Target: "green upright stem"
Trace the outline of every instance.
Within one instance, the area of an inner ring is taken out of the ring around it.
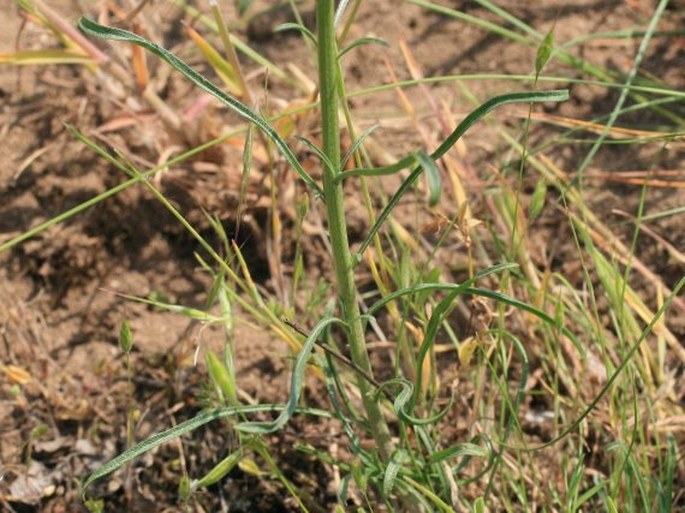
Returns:
[[[335,178],[341,172],[340,137],[338,115],[336,81],[338,52],[335,36],[334,21],[334,0],[317,0],[318,54],[319,80],[323,141],[323,151],[331,164],[331,169],[324,165],[323,178],[323,189],[326,205],[337,285],[344,319],[348,327],[348,340],[351,356],[355,364],[371,375],[371,367],[365,341],[364,331],[356,295],[353,259],[348,240],[344,207],[342,183]],[[373,392],[364,377],[360,375],[357,379],[371,432],[377,444],[381,458],[385,461],[389,461],[393,446],[388,427]]]

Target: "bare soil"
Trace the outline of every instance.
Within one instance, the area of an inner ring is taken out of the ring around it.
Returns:
[[[189,320],[120,298],[115,292],[145,297],[156,295],[174,303],[203,308],[212,282],[193,256],[202,249],[163,206],[142,187],[132,187],[0,255],[0,511],[85,511],[79,500],[79,479],[126,448],[126,413],[132,406],[136,413],[134,439],[139,440],[160,429],[191,417],[200,410],[206,374],[193,360],[198,345],[218,348],[223,337],[220,327],[202,328]],[[89,70],[75,65],[0,68],[0,244],[126,180],[125,176],[72,136],[68,124],[110,148],[117,148],[143,168],[223,133],[233,118],[213,103],[191,117],[189,113],[202,95],[150,58],[150,72],[164,84],[160,94],[172,109],[187,116],[188,133],[174,135],[139,97],[135,105],[115,102]],[[405,40],[426,76],[480,73],[531,74],[536,49],[514,45],[483,30],[394,0],[363,2],[351,39],[371,34],[388,40],[390,49],[368,44],[351,53],[344,63],[350,91],[391,81],[391,68],[400,80],[411,77],[398,45]],[[107,511],[181,511],[177,485],[185,468],[195,477],[212,467],[234,443],[225,424],[216,423],[152,453],[95,486],[95,493],[107,496]],[[230,232],[234,225],[241,171],[239,149],[228,143],[164,172],[156,183],[202,234],[216,242],[203,209],[217,216]],[[543,33],[554,25],[558,43],[595,32],[643,27],[652,11],[639,1],[554,1],[539,9],[526,2],[499,2],[517,16]],[[237,324],[236,357],[240,387],[257,401],[282,402],[287,396],[289,349],[271,334],[249,324]],[[422,138],[411,126],[395,91],[352,98],[352,108],[361,123],[382,122],[378,138],[387,153],[398,157],[426,142],[436,146],[440,128],[423,93],[416,88],[405,91],[425,126]],[[328,511],[335,502],[332,470],[291,448],[304,431],[312,445],[328,452],[333,426],[296,420],[270,442],[289,479],[306,492],[312,511]],[[277,483],[241,469],[188,504],[189,511],[299,511]],[[256,176],[250,186],[249,201],[239,239],[258,284],[278,295],[280,286],[264,242],[269,200],[263,177]],[[295,65],[314,81],[313,55],[295,32],[271,33],[274,26],[289,19],[287,12],[257,19],[236,31],[239,37],[279,66]],[[683,170],[682,143],[669,145],[615,145],[602,148],[588,171],[589,175],[665,169]],[[685,250],[682,214],[650,223],[655,236],[640,238],[635,257],[669,287],[682,276],[684,267],[666,247]],[[585,199],[622,241],[629,245],[633,228],[619,212],[635,213],[641,186],[590,178]],[[547,208],[530,237],[540,244],[536,263],[569,270],[574,251],[570,228],[553,208]],[[58,46],[51,34],[30,22],[23,25],[18,9],[10,0],[0,0],[0,52]],[[659,76],[673,88],[685,88],[685,41],[681,38],[656,38],[650,47],[643,71]],[[586,120],[610,112],[619,92],[572,84],[572,100],[560,106],[545,106],[546,114]],[[146,18],[157,31],[150,36],[181,53],[190,49],[180,24],[197,23],[170,2],[158,1],[146,8]],[[598,39],[576,49],[589,64],[628,73],[639,40]],[[465,139],[464,165],[475,177],[500,159],[503,148],[494,131],[482,124]],[[648,189],[647,212],[685,205],[682,183]],[[452,83],[430,86],[430,96],[448,106],[457,119],[471,109],[460,89]],[[283,189],[292,195],[284,200],[284,262],[293,254],[292,199],[303,190],[286,174]],[[312,279],[328,274],[321,234],[311,233],[304,247]],[[130,319],[135,337],[131,363],[134,394],[128,393],[125,363],[117,342],[119,325]],[[549,155],[561,170],[573,171],[588,149],[580,144]],[[290,87],[269,76],[270,103],[303,99]],[[369,227],[360,203],[351,210],[351,238],[357,243]],[[662,29],[683,27],[685,7],[674,1]],[[473,87],[481,98],[508,91],[509,84],[495,81]],[[647,304],[656,305],[655,282],[642,275],[636,277]],[[75,23],[80,11],[75,2],[63,0],[50,5]],[[264,96],[265,75],[246,59],[256,96]],[[621,126],[644,128],[665,123],[655,115],[654,119],[622,117]],[[473,2],[457,2],[467,13],[495,20]],[[323,405],[320,385],[313,379],[307,401]],[[533,129],[531,143],[547,138],[552,125]],[[685,329],[682,314],[670,327],[683,340]],[[511,124],[522,124],[522,111],[508,109]],[[476,218],[487,207],[484,199],[473,198]],[[303,9],[306,23],[314,18],[309,1]],[[536,182],[526,178],[525,190],[531,192]],[[551,62],[550,76],[562,65]],[[671,108],[685,114],[683,104]]]

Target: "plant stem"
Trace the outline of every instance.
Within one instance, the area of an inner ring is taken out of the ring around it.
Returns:
[[[318,54],[319,80],[323,141],[323,151],[331,164],[330,168],[324,164],[323,179],[323,188],[333,255],[333,260],[343,316],[348,328],[347,334],[351,357],[356,366],[371,375],[371,367],[365,341],[364,331],[356,296],[356,286],[354,281],[353,260],[348,240],[344,208],[342,183],[335,179],[340,172],[340,133],[338,119],[337,94],[336,85],[338,51],[335,37],[334,20],[334,0],[317,0]],[[376,441],[381,459],[388,462],[393,450],[393,446],[388,427],[370,386],[363,376],[358,375],[357,380],[372,435]]]

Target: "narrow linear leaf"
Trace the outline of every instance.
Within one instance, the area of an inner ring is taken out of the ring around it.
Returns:
[[[488,449],[476,444],[467,442],[465,443],[458,444],[446,449],[435,452],[428,457],[428,464],[435,464],[448,459],[467,456],[483,458],[489,455]]]
[[[537,50],[535,61],[535,81],[537,81],[542,70],[552,55],[554,47],[554,40],[553,36],[554,30],[554,25],[543,39]]]
[[[384,40],[379,38],[373,37],[364,37],[356,40],[346,47],[342,49],[339,53],[338,58],[340,59],[346,54],[352,50],[360,46],[368,44],[377,44],[384,47],[389,47],[390,45]]]
[[[514,263],[502,263],[482,270],[471,278],[460,284],[429,283],[419,284],[404,288],[387,295],[372,305],[368,310],[367,315],[372,316],[387,304],[394,300],[409,294],[426,291],[437,290],[457,290],[462,292],[479,280],[491,275],[499,273],[509,269],[513,269],[519,266]]]
[[[185,160],[215,145],[235,133],[230,133],[202,144],[166,161],[148,170],[139,177],[133,178],[109,189],[43,222],[15,237],[0,244],[0,253],[18,245],[27,240],[34,237],[50,228],[119,193],[128,188],[153,176],[160,171]],[[87,138],[72,126],[65,123],[65,127],[72,135],[109,161],[116,167],[122,169],[122,165],[114,158]]]
[[[565,437],[579,426],[588,416],[602,399],[608,392],[625,369],[649,334],[651,333],[664,314],[670,307],[673,301],[685,286],[685,276],[683,276],[673,288],[672,292],[666,299],[662,305],[655,313],[649,323],[645,326],[636,342],[632,345],[611,376],[609,377],[604,385],[581,414],[567,427],[558,435],[553,439],[540,445],[533,447],[517,448],[526,452],[534,452],[554,445]],[[511,448],[511,447],[500,444],[504,447]],[[574,339],[574,345],[578,342]],[[565,335],[567,331],[562,331]]]
[[[417,499],[425,511],[439,511],[443,513],[455,513],[455,510],[453,506],[448,504],[444,501],[433,491],[429,488],[407,476],[403,476],[403,480],[409,485],[407,491],[413,495],[415,499]]]
[[[519,383],[513,403],[507,390],[504,394],[504,402],[510,413],[508,417],[502,438],[500,440],[501,443],[507,443],[515,425],[520,425],[518,418],[518,410],[523,401],[527,388],[530,363],[523,343],[515,336],[504,329],[499,330],[494,330],[499,332],[499,336],[510,339],[519,354],[521,369]],[[492,469],[490,479],[491,483],[503,458],[503,451],[497,451],[496,456],[494,454],[489,463]],[[489,440],[483,439],[490,450],[492,446]]]
[[[172,304],[157,300],[153,298],[143,298],[121,293],[116,293],[117,296],[133,301],[149,305],[159,309],[179,314],[198,321],[211,323],[216,322],[220,322],[222,319],[211,314],[205,311],[181,305]]]
[[[423,383],[423,364],[430,348],[435,341],[439,327],[442,321],[444,315],[451,306],[452,302],[461,294],[463,288],[456,288],[447,295],[437,306],[433,311],[425,330],[425,334],[417,356],[416,369],[416,383]],[[411,405],[412,409],[418,401],[420,392],[418,387],[412,397]]]
[[[317,340],[329,325],[336,323],[346,325],[341,319],[333,317],[329,317],[323,319],[313,328],[298,355],[294,366],[291,380],[290,395],[288,402],[277,419],[272,422],[243,422],[235,426],[237,430],[248,433],[263,434],[271,433],[278,430],[291,418],[297,407],[301,392],[305,369]]]
[[[439,202],[441,195],[441,179],[440,172],[434,161],[425,151],[422,150],[417,153],[417,159],[427,178],[429,194],[429,206],[433,207]]]
[[[274,29],[273,32],[283,32],[287,31],[292,30],[298,31],[315,45],[317,44],[317,40],[315,35],[306,27],[300,24],[296,23],[289,22],[281,24]]]
[[[575,335],[565,327],[558,324],[557,320],[543,311],[533,306],[518,299],[503,293],[487,289],[475,288],[468,288],[466,292],[475,295],[488,298],[512,306],[517,309],[525,311],[533,315],[544,322],[552,326],[572,341],[577,350],[582,353],[584,349]]]
[[[186,27],[186,31],[189,36],[194,42],[207,61],[221,79],[232,94],[239,94],[242,92],[236,72],[236,71],[227,60],[223,58],[219,52],[201,35],[196,31],[190,27]]]
[[[483,469],[460,482],[466,484],[473,482],[477,482],[495,467],[496,456],[498,453],[493,446],[492,442],[489,437],[482,433],[476,435],[467,443],[466,450],[460,455],[461,459],[457,465],[453,467],[452,471],[456,475],[468,466],[474,457],[483,458],[487,458]],[[471,454],[471,450],[475,451],[474,445],[482,444],[485,446],[483,451],[479,455]],[[448,457],[456,456],[453,454]],[[444,451],[450,451],[449,448]],[[464,444],[457,444],[458,446]]]
[[[556,320],[545,312],[527,303],[506,294],[488,289],[476,288],[470,286],[480,275],[476,275],[475,277],[461,284],[441,283],[423,283],[398,290],[386,296],[372,305],[367,313],[368,315],[372,315],[389,302],[409,294],[431,291],[447,291],[452,293],[469,294],[488,298],[514,307],[527,312],[533,315],[558,330],[562,334],[571,340],[575,347],[582,353],[582,346],[575,335],[565,327],[558,324]]]
[[[23,9],[37,17],[40,24],[51,30],[66,48],[70,49],[74,49],[78,48],[91,57],[95,63],[99,65],[109,61],[109,58],[99,49],[75,29],[70,21],[52,7],[42,0],[17,0],[17,4]]]
[[[678,457],[676,449],[676,442],[673,434],[668,434],[668,448],[666,458],[667,469],[664,478],[665,482],[661,496],[662,512],[671,511],[673,498],[673,488],[675,472],[677,464]]]
[[[570,97],[568,90],[551,90],[553,91],[512,93],[494,97],[484,103],[466,117],[434,152],[430,154],[431,159],[436,160],[443,156],[463,135],[472,126],[495,108],[508,104],[519,103],[557,102],[566,100]],[[378,231],[401,198],[417,180],[423,169],[419,166],[414,169],[409,176],[400,186],[379,216],[359,248],[358,255],[362,255]]]
[[[93,59],[81,53],[75,51],[60,49],[48,49],[44,50],[28,50],[9,53],[0,53],[0,64],[25,65],[43,65],[66,64],[90,64],[94,63]]]
[[[243,168],[241,178],[241,182],[236,215],[235,232],[234,238],[238,238],[242,214],[242,210],[245,204],[247,195],[247,191],[252,164],[253,147],[254,125],[250,124],[248,128],[243,150]]]
[[[388,166],[376,168],[357,168],[341,173],[337,177],[337,181],[341,181],[347,178],[359,176],[370,177],[375,177],[394,174],[404,169],[417,164],[417,158],[415,153],[411,153],[397,162]]]
[[[345,168],[350,159],[354,154],[361,146],[364,142],[380,125],[378,124],[373,124],[364,131],[351,146],[345,154],[341,160],[341,169]]]
[[[334,167],[331,161],[328,157],[323,151],[307,138],[300,136],[296,136],[297,140],[302,143],[319,158],[326,168],[328,168],[334,176],[338,174],[338,170]]]
[[[334,21],[334,26],[337,28],[346,10],[349,3],[349,0],[341,0],[335,12]]]
[[[291,149],[274,129],[269,125],[267,121],[238,100],[228,95],[169,51],[131,32],[125,30],[101,25],[85,17],[81,17],[78,24],[80,29],[91,36],[107,40],[117,40],[131,43],[141,46],[159,57],[170,65],[198,87],[216,98],[244,118],[253,123],[263,131],[274,143],[288,162],[303,180],[319,197],[323,197],[323,192],[319,186],[300,164]]]
[[[92,483],[116,470],[128,462],[145,453],[165,443],[215,420],[243,414],[266,412],[283,411],[284,406],[268,404],[266,405],[248,405],[215,409],[201,413],[195,417],[166,430],[153,435],[107,462],[87,478],[82,487],[82,497],[85,497],[86,490]],[[299,412],[327,418],[331,418],[330,413],[323,410],[310,408],[297,408]]]
[[[598,483],[584,493],[574,502],[573,507],[573,511],[582,511],[582,506],[605,488],[609,484],[609,480],[605,480]]]
[[[385,496],[389,496],[393,489],[396,479],[403,464],[408,459],[408,455],[406,451],[402,449],[397,449],[392,455],[390,461],[387,466],[384,475],[382,491]]]

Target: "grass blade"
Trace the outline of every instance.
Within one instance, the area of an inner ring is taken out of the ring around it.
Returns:
[[[527,452],[537,451],[554,445],[564,438],[575,429],[583,422],[612,387],[647,337],[648,334],[652,332],[655,326],[661,319],[670,307],[674,300],[685,286],[685,276],[683,276],[674,287],[672,292],[656,312],[651,320],[642,331],[639,337],[631,347],[601,389],[580,416],[575,420],[558,435],[553,439],[540,445],[533,447],[515,448],[500,444],[504,447],[511,449],[516,449]]]
[[[303,144],[319,158],[324,166],[332,173],[336,175],[338,174],[338,170],[325,153],[311,141],[304,137],[300,136],[296,136],[297,140]]]
[[[308,28],[303,25],[297,23],[287,22],[289,23],[284,23],[274,28],[273,32],[275,33],[288,31],[293,30],[300,32],[302,35],[314,45],[316,45],[317,41],[316,37]]]
[[[377,44],[384,47],[389,47],[390,45],[384,40],[379,38],[373,37],[364,37],[358,39],[354,41],[349,45],[342,49],[339,53],[339,58],[342,58],[345,54],[358,47],[367,44]]]
[[[337,180],[341,181],[347,178],[359,176],[368,177],[375,177],[394,174],[408,167],[416,165],[417,161],[417,157],[413,152],[397,162],[384,167],[368,168],[357,168],[341,173],[337,176]]]
[[[542,70],[552,55],[554,47],[554,27],[551,28],[539,46],[537,50],[535,62],[535,72],[536,84]]]
[[[513,103],[559,102],[567,100],[569,96],[568,90],[554,90],[542,92],[528,92],[512,93],[494,97],[488,100],[466,117],[434,152],[430,154],[431,159],[436,160],[443,156],[461,137],[472,126],[490,112],[500,106]],[[386,219],[402,197],[416,181],[424,169],[418,165],[400,186],[377,219],[359,248],[358,258],[362,255]]]
[[[484,458],[488,456],[491,451],[471,442],[464,442],[453,446],[443,450],[438,451],[430,455],[428,462],[430,464],[435,464],[442,461],[453,458],[465,456]]]
[[[131,32],[121,29],[101,25],[85,17],[81,17],[78,24],[80,29],[88,34],[101,39],[123,41],[141,46],[165,61],[201,89],[210,94],[244,118],[253,123],[265,133],[274,143],[288,162],[303,180],[319,197],[323,197],[323,191],[313,179],[304,169],[291,149],[274,129],[261,117],[240,101],[228,95],[169,51]]]
[[[224,83],[229,91],[233,94],[241,94],[242,91],[236,71],[227,60],[224,59],[220,54],[206,39],[191,27],[186,27],[186,32],[190,38],[194,41],[196,45],[207,61],[212,67],[219,77]]]
[[[497,273],[503,272],[504,270],[516,268],[519,265],[512,263],[504,263],[482,270],[473,277],[460,284],[432,283],[427,283],[419,284],[401,289],[389,294],[376,302],[367,310],[367,315],[372,316],[387,304],[396,299],[409,294],[431,290],[458,290],[462,292],[472,285],[478,280]]]
[[[392,454],[391,459],[386,468],[383,481],[383,488],[382,486],[383,493],[386,497],[390,495],[394,486],[397,477],[402,465],[408,458],[408,454],[402,449],[398,449]]]
[[[349,3],[349,0],[341,0],[335,12],[334,23],[335,27],[339,26],[340,21],[344,15]]]
[[[438,204],[440,200],[442,187],[441,186],[441,181],[440,172],[436,164],[425,151],[419,151],[416,157],[422,169],[426,174],[428,183],[429,197],[429,206],[432,207]]]
[[[64,49],[43,49],[41,50],[31,50],[19,51],[11,53],[0,53],[0,64],[25,65],[31,66],[40,65],[69,64],[92,64],[94,61],[89,57],[81,53]]]
[[[173,439],[190,432],[212,421],[237,415],[252,413],[276,411],[282,411],[286,408],[281,405],[268,405],[248,405],[215,409],[201,413],[195,417],[164,431],[154,434],[142,442],[132,447],[106,463],[87,478],[82,487],[82,497],[85,497],[86,490],[92,483],[116,470],[128,462],[145,453]],[[323,410],[307,408],[300,408],[300,412],[330,418],[330,414]]]
[[[364,142],[380,125],[378,124],[373,124],[364,131],[354,142],[349,149],[341,159],[341,169],[345,169],[346,166],[350,159],[361,146]]]
[[[238,203],[236,210],[236,219],[234,233],[235,231],[234,239],[238,239],[242,214],[246,202],[247,192],[252,165],[253,137],[254,132],[253,127],[255,125],[249,125],[245,140],[242,162],[243,166],[241,180]]]

